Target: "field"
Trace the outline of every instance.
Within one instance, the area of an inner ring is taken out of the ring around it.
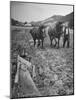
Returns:
[[[70,95],[74,94],[74,69],[73,49],[73,32],[74,31],[70,30],[70,47],[68,48],[67,49],[66,45],[64,49],[62,46],[63,43],[61,38],[60,43],[60,47],[59,49],[55,48],[51,48],[50,45],[50,41],[48,35],[47,36],[44,41],[44,49],[41,49],[41,47],[37,47],[39,48],[33,46],[33,42],[29,42],[32,40],[31,34],[30,36],[29,29],[30,31],[31,27],[21,27],[11,26],[11,73],[12,71],[11,76],[11,86],[13,90],[14,84],[14,80],[16,72],[16,68],[17,58],[19,45],[21,49],[22,48],[25,48],[25,50],[32,59],[31,58],[31,62],[36,68],[36,77],[34,78],[32,78],[41,95],[44,96],[66,95]],[[23,97],[23,95],[20,96]],[[25,96],[26,98],[26,95]]]

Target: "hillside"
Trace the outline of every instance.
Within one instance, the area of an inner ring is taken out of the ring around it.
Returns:
[[[74,16],[74,12],[73,12],[69,14],[60,19],[60,21],[65,21],[63,22],[73,20]]]
[[[57,21],[68,22],[73,25],[71,26],[73,26],[74,22],[73,24],[74,20],[73,22],[74,14],[74,12],[71,13],[64,16],[60,15],[54,15],[46,19],[41,21],[35,22],[34,21],[30,22],[32,25],[37,26],[41,24],[46,24],[46,25],[57,22]]]
[[[53,23],[60,20],[60,19],[64,17],[60,15],[53,15],[53,16],[46,19],[41,23],[47,24],[48,23]]]
[[[24,23],[19,21],[12,18],[11,19],[11,25],[16,26],[24,26]]]
[[[65,23],[69,23],[70,27],[73,28],[74,26],[74,12],[71,13],[64,16],[60,15],[54,15],[48,18],[41,21],[36,21],[38,22],[34,21],[33,21],[27,24],[31,24],[30,25],[31,27],[31,25],[34,26],[39,26],[40,24],[49,25],[54,24],[58,21],[61,21]],[[25,26],[24,23],[17,21],[18,20],[11,19],[11,23],[12,25],[21,26]],[[26,25],[28,26],[30,26],[28,25]]]
[[[44,24],[53,23],[57,21],[67,22],[71,22],[69,21],[73,22],[74,14],[74,12],[73,12],[69,14],[68,14],[65,16],[57,15],[53,15],[53,16],[48,18],[41,22]]]
[[[37,26],[41,24],[44,24],[53,23],[60,20],[60,18],[64,17],[60,15],[55,15],[53,16],[48,18],[44,20],[35,22],[35,21],[30,22],[30,24],[34,25],[32,26]]]

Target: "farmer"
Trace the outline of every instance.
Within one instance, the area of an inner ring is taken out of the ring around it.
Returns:
[[[65,27],[64,31],[64,35],[63,44],[63,48],[65,45],[67,41],[67,46],[69,49],[69,27]]]

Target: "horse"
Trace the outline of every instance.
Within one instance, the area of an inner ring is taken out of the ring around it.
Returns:
[[[36,40],[38,40],[38,44],[37,47],[41,46],[40,45],[40,39],[42,43],[42,49],[43,47],[44,37],[45,39],[46,35],[44,31],[45,26],[43,25],[38,26],[40,27],[34,27],[34,28],[30,30],[30,33],[33,39],[34,43],[34,48],[36,44]]]
[[[55,26],[56,27],[51,28],[53,27],[49,27],[48,32],[48,34],[50,38],[50,43],[51,41],[50,46],[53,46],[52,43],[53,40],[55,40],[55,46],[54,44],[55,48],[58,43],[58,49],[59,48],[59,44],[60,38],[63,33],[62,28],[63,30],[62,22],[57,22]],[[58,39],[58,42],[57,41],[56,39]]]

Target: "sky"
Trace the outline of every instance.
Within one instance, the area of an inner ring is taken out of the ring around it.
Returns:
[[[50,17],[54,15],[63,15],[64,16],[72,12],[73,12],[73,6],[62,5],[48,4],[44,4],[32,3],[28,3],[22,2],[24,3],[20,2],[11,2],[11,6],[10,4],[11,10],[11,18],[15,18],[13,19],[23,22],[28,21],[26,22],[36,21],[40,21]]]

